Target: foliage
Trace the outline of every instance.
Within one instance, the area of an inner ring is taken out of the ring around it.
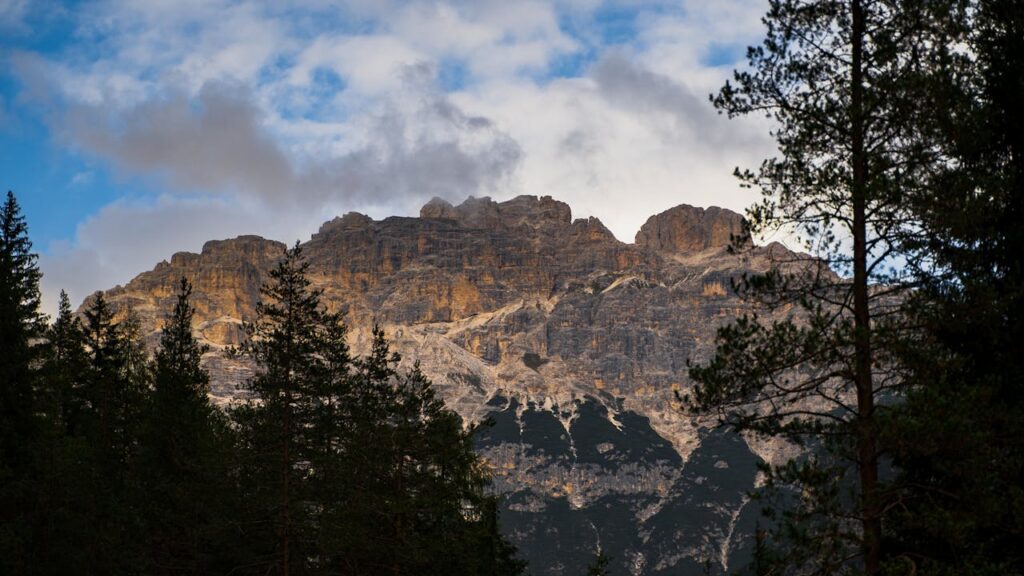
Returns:
[[[744,279],[735,290],[762,305],[763,316],[750,314],[720,329],[716,354],[707,364],[690,368],[697,387],[685,401],[693,412],[717,414],[721,422],[754,434],[781,437],[815,449],[822,456],[766,467],[767,489],[788,489],[791,496],[783,496],[770,542],[777,548],[777,562],[792,573],[827,574],[881,571],[883,498],[880,482],[879,420],[905,377],[893,353],[910,332],[901,292],[909,286],[907,269],[895,260],[914,263],[927,256],[913,248],[921,229],[908,198],[925,194],[930,174],[941,161],[929,132],[919,129],[920,102],[936,69],[952,57],[963,7],[952,1],[773,0],[764,19],[767,31],[763,45],[748,49],[749,70],[738,71],[713,99],[714,105],[731,116],[764,113],[775,122],[774,136],[781,155],[765,160],[757,171],[736,171],[743,184],[761,190],[762,200],[748,211],[752,233],[780,231],[800,239],[808,253],[777,258],[771,271]]]
[[[298,245],[286,252],[264,289],[257,320],[247,327],[249,338],[241,352],[256,360],[260,373],[249,384],[253,400],[233,413],[247,447],[243,483],[248,502],[269,504],[252,510],[251,525],[263,528],[252,536],[265,542],[261,557],[279,573],[300,572],[354,574],[377,573],[515,574],[523,567],[513,559],[510,546],[495,533],[493,502],[482,494],[486,478],[481,462],[472,450],[472,429],[465,430],[459,417],[445,407],[417,366],[399,371],[400,356],[391,352],[381,329],[374,327],[370,353],[362,359],[351,359],[346,341],[347,328],[339,315],[322,310],[319,292],[311,289]],[[485,545],[491,554],[478,553]]]
[[[917,338],[898,351],[911,387],[885,425],[883,439],[899,471],[892,484],[886,531],[891,573],[948,574],[1024,574],[1020,542],[1024,540],[1024,418],[1024,398],[1020,372],[1024,338],[1024,270],[1020,256],[1024,243],[1020,219],[1024,214],[1024,62],[1024,12],[1017,1],[987,0],[971,4],[963,58],[937,78],[925,107],[936,112],[930,126],[948,161],[933,176],[935,193],[912,197],[912,207],[920,216],[922,232],[912,248],[926,251],[931,258],[914,269],[920,286],[912,301],[911,315],[921,328]]]
[[[247,384],[253,398],[232,414],[241,431],[246,453],[242,479],[248,502],[252,502],[250,524],[262,531],[252,536],[266,540],[265,561],[280,573],[314,570],[313,564],[330,562],[322,554],[319,518],[328,517],[343,505],[329,489],[334,482],[340,482],[333,457],[347,422],[343,414],[351,361],[345,339],[346,329],[340,316],[322,311],[318,291],[311,290],[306,274],[308,266],[301,258],[301,251],[296,244],[270,274],[272,280],[262,288],[263,298],[257,308],[257,321],[244,327],[250,337],[240,351],[255,361],[261,372]]]
[[[34,390],[37,384],[34,368],[39,354],[38,341],[44,330],[44,319],[39,312],[40,295],[37,256],[32,252],[26,224],[14,195],[9,191],[0,210],[0,353],[0,452],[0,567],[2,572],[23,570],[28,560],[21,552],[33,535],[22,528],[31,521],[35,506],[33,490],[34,478],[33,445],[40,432],[35,410]]]
[[[189,303],[192,287],[186,278],[181,278],[174,310],[167,316],[152,364],[153,390],[141,431],[138,465],[138,483],[140,510],[145,528],[142,534],[144,552],[140,564],[150,573],[198,573],[227,572],[234,564],[232,540],[239,535],[232,529],[232,518],[238,511],[233,465],[234,435],[224,414],[209,402],[209,376],[201,366],[201,358],[208,348],[197,342],[192,332],[193,309]]]

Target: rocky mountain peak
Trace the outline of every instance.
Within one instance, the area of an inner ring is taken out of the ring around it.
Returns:
[[[573,219],[569,206],[550,197],[520,196],[504,202],[472,197],[457,206],[438,198],[424,205],[419,218],[391,217],[378,220],[353,212],[327,222],[303,247],[311,280],[329,309],[344,312],[353,351],[359,355],[369,349],[372,325],[379,324],[408,366],[418,361],[440,396],[468,422],[493,421],[476,443],[494,472],[494,489],[503,495],[502,521],[537,575],[565,576],[590,560],[598,544],[619,560],[617,571],[635,574],[702,574],[706,542],[721,551],[720,571],[747,559],[759,511],[745,499],[756,481],[758,457],[771,458],[776,448],[718,435],[680,410],[675,394],[690,387],[687,362],[704,360],[713,350],[717,326],[752,309],[727,288],[742,274],[766,270],[777,259],[794,261],[781,245],[758,247],[736,256],[719,249],[744,228],[742,216],[724,209],[678,206],[648,219],[633,245],[621,242],[596,218]],[[214,400],[223,404],[236,400],[255,367],[224,351],[242,341],[242,323],[254,319],[262,285],[284,252],[285,244],[251,235],[206,243],[199,254],[182,252],[105,295],[115,311],[133,310],[149,345],[158,343],[164,316],[172,308],[181,276],[193,283],[194,333],[210,349],[204,356]]]
[[[374,222],[372,218],[364,214],[352,211],[347,213],[340,217],[336,217],[329,221],[322,224],[319,230],[313,237],[326,234],[334,230],[357,230],[366,228]]]
[[[424,219],[457,221],[465,227],[513,229],[525,225],[533,227],[548,225],[566,226],[570,224],[572,219],[571,210],[568,205],[549,196],[539,196],[521,195],[504,202],[496,202],[489,197],[478,198],[471,196],[459,205],[455,206],[443,199],[435,197],[420,210],[420,217]]]
[[[641,228],[635,238],[636,245],[664,252],[694,252],[714,248],[722,248],[729,245],[732,237],[745,234],[746,222],[742,216],[729,210],[717,207],[703,208],[682,204],[651,216]]]
[[[283,243],[273,240],[269,240],[257,235],[243,235],[232,239],[207,241],[202,247],[201,254],[211,258],[223,257],[263,255],[267,252],[274,252],[278,257],[285,247]]]

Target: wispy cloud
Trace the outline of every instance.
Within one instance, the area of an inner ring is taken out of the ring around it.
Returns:
[[[25,27],[24,19],[27,14],[29,6],[29,0],[0,0],[0,30],[23,30]]]

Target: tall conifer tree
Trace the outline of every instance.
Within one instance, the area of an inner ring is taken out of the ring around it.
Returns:
[[[43,574],[80,572],[89,559],[86,537],[95,527],[89,501],[95,497],[91,480],[93,476],[91,453],[86,437],[84,424],[88,408],[85,388],[89,365],[81,322],[73,313],[66,292],[60,291],[57,318],[47,331],[41,382],[37,399],[38,412],[43,421],[42,437],[36,456],[39,462],[39,489],[41,493],[36,514],[43,519],[42,529],[34,536],[33,560],[36,573]]]
[[[45,321],[40,311],[39,270],[20,207],[12,192],[8,192],[0,211],[0,566],[13,573],[27,569],[26,540],[32,539],[34,527],[30,523],[33,506],[34,451],[39,437],[40,423],[36,415],[36,390],[38,383],[39,340],[44,333]]]
[[[254,563],[259,573],[356,574],[520,574],[523,565],[514,558],[514,549],[498,534],[493,499],[484,496],[485,470],[472,449],[473,428],[464,429],[458,416],[445,408],[420,370],[398,371],[399,355],[392,353],[381,329],[374,327],[370,354],[356,361],[350,357],[342,316],[323,311],[319,291],[312,290],[298,244],[287,251],[264,287],[256,321],[246,327],[249,339],[240,350],[256,361],[258,373],[247,386],[254,400],[232,411],[246,444],[247,457],[243,479],[247,499],[253,505],[251,539],[263,542],[262,561]]]
[[[247,385],[255,401],[234,411],[252,456],[248,476],[254,492],[249,498],[267,503],[267,509],[256,511],[256,520],[272,543],[266,553],[267,563],[277,574],[304,573],[319,561],[316,517],[332,506],[330,501],[309,502],[315,495],[330,496],[322,490],[314,490],[321,474],[333,474],[328,464],[315,464],[331,452],[332,439],[339,423],[333,416],[348,375],[348,353],[341,316],[327,312],[321,307],[319,291],[312,289],[307,277],[308,265],[302,258],[301,248],[297,244],[287,251],[262,289],[255,323],[246,326],[249,338],[241,351],[257,362],[259,373]]]
[[[904,241],[918,231],[907,199],[920,190],[937,161],[933,145],[917,124],[923,85],[936,61],[955,42],[955,2],[922,0],[895,2],[872,0],[772,0],[764,21],[768,33],[762,45],[748,49],[749,70],[737,72],[712,101],[728,115],[767,114],[777,125],[773,133],[781,155],[764,161],[757,171],[737,171],[745,185],[759,188],[764,199],[748,212],[754,233],[781,230],[798,236],[812,255],[779,262],[769,274],[747,278],[736,289],[784,318],[766,321],[752,314],[720,330],[716,356],[708,363],[690,370],[698,384],[689,400],[691,408],[716,415],[738,429],[812,443],[822,448],[812,457],[769,470],[768,486],[788,485],[804,495],[783,504],[781,528],[774,533],[787,568],[798,573],[880,572],[882,560],[882,495],[879,483],[879,402],[900,385],[900,373],[891,351],[907,335],[896,293],[905,286],[905,268],[894,265],[893,255],[906,248]]]
[[[90,500],[81,504],[92,509],[84,512],[93,522],[93,529],[82,536],[89,554],[88,567],[96,573],[116,574],[129,572],[138,566],[141,542],[136,536],[142,532],[138,503],[141,497],[138,476],[137,459],[142,424],[149,395],[149,379],[136,323],[129,315],[125,322],[118,323],[102,292],[94,294],[84,312],[86,345],[89,362],[83,388],[86,410],[83,420],[83,435],[89,451],[89,465],[83,472],[83,481],[89,485]]]
[[[141,487],[140,501],[146,528],[146,571],[155,574],[201,574],[230,568],[232,543],[228,541],[234,495],[231,467],[233,446],[225,415],[209,401],[209,375],[200,363],[207,347],[197,342],[192,331],[193,309],[189,301],[193,286],[182,277],[173,310],[167,315],[152,367],[153,393],[142,431],[138,470]]]
[[[47,331],[47,354],[44,372],[45,379],[44,392],[45,412],[59,434],[73,436],[81,433],[82,419],[85,401],[84,396],[85,375],[89,362],[86,354],[85,337],[81,321],[73,312],[66,292],[62,290],[59,297],[57,318]]]

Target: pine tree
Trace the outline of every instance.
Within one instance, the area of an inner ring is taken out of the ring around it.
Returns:
[[[381,328],[374,326],[370,354],[358,360],[345,417],[351,424],[340,455],[348,474],[346,509],[336,525],[339,567],[343,573],[359,574],[376,571],[397,574],[437,573],[475,575],[521,575],[526,565],[515,557],[516,549],[499,533],[496,498],[485,494],[487,471],[473,449],[474,427],[464,427],[458,415],[446,408],[429,381],[415,364],[410,370],[399,370],[400,355],[392,353]]]
[[[323,311],[320,302],[320,292],[311,288],[307,276],[308,264],[302,260],[301,247],[297,244],[286,252],[261,291],[263,298],[257,308],[257,320],[246,326],[249,339],[240,351],[257,362],[259,373],[247,384],[254,401],[234,411],[234,417],[241,428],[251,456],[247,477],[250,502],[267,501],[269,509],[255,510],[256,524],[263,529],[262,537],[272,541],[266,554],[267,564],[278,574],[310,571],[320,561],[316,518],[337,509],[336,497],[332,498],[321,480],[325,475],[337,482],[344,481],[335,472],[330,456],[335,450],[339,422],[335,416],[348,374],[347,346],[344,341],[345,331],[341,316]]]
[[[209,401],[209,376],[200,364],[207,347],[198,343],[192,333],[193,309],[188,301],[193,287],[182,277],[173,311],[167,316],[152,368],[154,389],[141,433],[141,443],[137,469],[140,482],[140,504],[144,514],[146,547],[146,572],[157,574],[200,574],[229,568],[231,544],[227,541],[234,491],[231,468],[233,444],[225,415]]]
[[[142,422],[149,396],[149,379],[136,323],[129,315],[124,323],[115,323],[114,314],[102,293],[95,293],[84,313],[88,365],[83,388],[86,410],[83,420],[83,436],[88,449],[88,466],[83,469],[81,480],[90,496],[90,500],[79,503],[84,507],[83,515],[90,519],[92,529],[81,536],[89,557],[87,567],[96,573],[118,574],[130,572],[139,563],[141,542],[134,537],[142,532],[142,520],[137,503],[141,499],[136,458],[138,453]]]
[[[85,392],[89,364],[81,322],[73,313],[66,293],[61,290],[57,318],[47,331],[41,382],[38,397],[38,409],[44,423],[40,446],[37,450],[40,496],[36,516],[43,519],[42,528],[35,537],[32,556],[36,574],[80,573],[90,558],[85,536],[93,530],[94,525],[89,502],[94,496],[91,480],[94,476],[90,447],[85,437],[85,420],[88,408]]]
[[[712,101],[730,116],[765,113],[778,124],[773,133],[781,155],[764,161],[758,171],[736,171],[745,185],[760,188],[764,200],[748,211],[753,233],[781,230],[801,237],[811,255],[778,262],[769,274],[745,278],[736,288],[739,293],[766,306],[777,318],[769,323],[756,315],[744,317],[719,331],[717,353],[709,363],[690,369],[697,386],[687,401],[693,411],[714,414],[737,429],[816,445],[815,455],[768,470],[767,488],[790,487],[801,497],[779,499],[779,528],[773,535],[783,553],[778,559],[795,573],[837,573],[853,571],[856,555],[864,572],[875,575],[881,570],[883,497],[879,484],[879,402],[900,385],[900,373],[892,352],[908,336],[898,294],[906,285],[905,269],[894,265],[893,254],[914,261],[919,255],[906,251],[906,239],[919,231],[907,200],[926,186],[936,162],[933,143],[920,128],[919,103],[935,63],[955,45],[954,3],[938,1],[876,2],[869,0],[772,0],[764,19],[768,35],[761,46],[748,49],[749,71],[739,71]]]
[[[96,292],[84,313],[85,321],[86,347],[89,355],[89,366],[85,394],[89,409],[89,435],[102,465],[111,477],[123,482],[137,444],[137,430],[145,400],[146,374],[140,356],[142,354],[134,321],[129,318],[125,323],[118,323],[102,292]]]
[[[39,310],[40,300],[39,285],[40,275],[25,221],[14,195],[9,191],[0,212],[0,467],[0,571],[13,573],[26,570],[30,559],[25,556],[35,528],[30,522],[34,507],[34,451],[37,447],[41,425],[35,414],[37,401],[35,392],[38,382],[39,341],[45,329],[45,320]]]
[[[472,449],[473,428],[465,429],[457,415],[446,409],[419,368],[399,371],[400,355],[391,352],[382,330],[375,326],[369,355],[353,360],[346,342],[347,330],[340,315],[323,311],[319,291],[311,289],[298,244],[287,251],[263,289],[255,323],[246,326],[248,338],[240,351],[256,361],[258,372],[247,386],[254,399],[231,412],[247,447],[242,483],[248,502],[257,505],[250,511],[248,540],[262,542],[263,553],[250,565],[257,571],[339,574],[519,574],[523,565],[513,558],[514,550],[498,533],[493,499],[484,496],[485,470]]]
[[[46,361],[44,370],[45,382],[43,394],[47,420],[56,428],[55,433],[70,436],[80,434],[85,401],[84,396],[85,375],[88,364],[83,327],[78,317],[74,315],[66,292],[62,290],[59,297],[57,318],[47,331]]]

